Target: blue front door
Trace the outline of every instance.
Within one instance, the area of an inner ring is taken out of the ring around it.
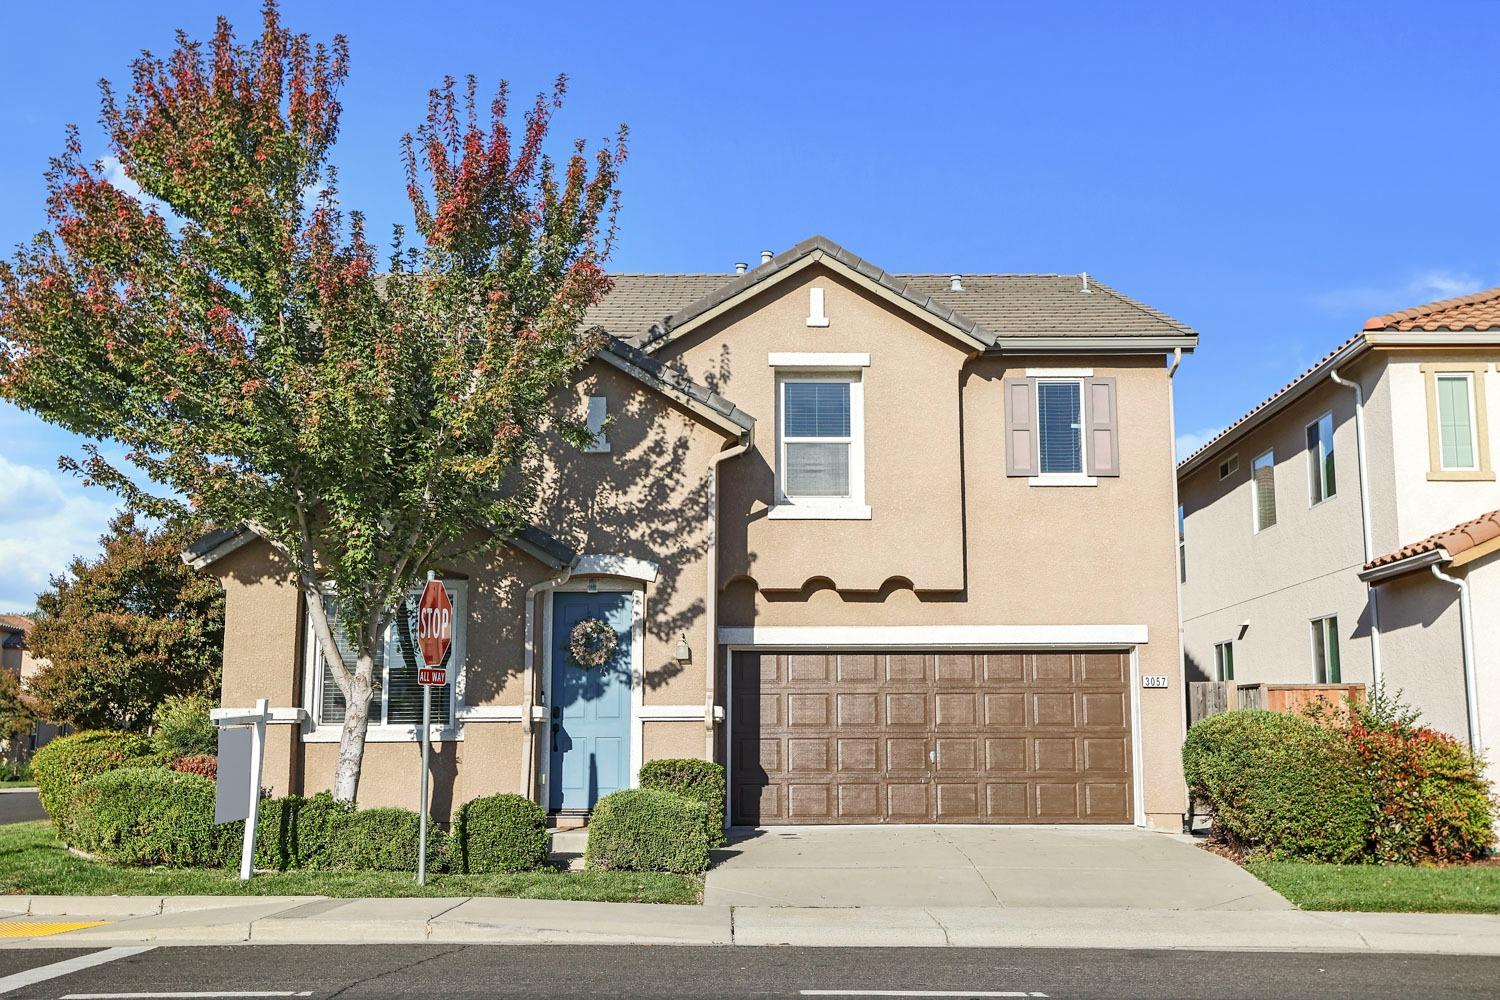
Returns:
[[[554,593],[550,700],[551,748],[549,776],[549,805],[552,810],[590,810],[600,797],[629,786],[631,678],[633,631],[633,594],[626,592]],[[575,625],[587,618],[601,618],[613,628],[618,638],[613,657],[602,667],[581,667],[569,653],[569,640]]]

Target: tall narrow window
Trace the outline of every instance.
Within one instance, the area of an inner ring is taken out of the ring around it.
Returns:
[[[1315,682],[1319,683],[1334,684],[1341,683],[1341,670],[1338,635],[1338,620],[1336,615],[1311,621]]]
[[[1473,420],[1473,375],[1469,373],[1440,373],[1436,375],[1438,434],[1442,469],[1446,471],[1465,471],[1478,469]]]
[[[607,420],[607,398],[603,396],[589,396],[587,404],[586,427],[593,438],[585,449],[585,453],[607,453],[611,450],[605,427]]]
[[[1234,670],[1233,641],[1226,641],[1215,644],[1215,679],[1219,681],[1231,681],[1235,679]]]
[[[1268,451],[1253,460],[1251,481],[1254,525],[1254,531],[1259,532],[1277,524],[1277,513],[1275,493],[1274,452]]]
[[[1315,505],[1334,496],[1336,492],[1334,453],[1333,418],[1331,413],[1326,413],[1306,427],[1311,504]]]
[[[1083,413],[1081,383],[1077,381],[1052,381],[1042,380],[1037,382],[1037,398],[1040,474],[1081,474],[1083,470]]]
[[[851,452],[854,442],[851,408],[851,379],[821,377],[782,380],[781,454],[782,492],[787,499],[851,499]]]
[[[315,641],[311,645],[318,665],[321,685],[321,698],[317,714],[319,725],[341,725],[345,719],[346,702],[335,678],[333,669],[323,656],[321,644]],[[338,624],[339,607],[335,598],[325,595],[324,607],[332,625],[334,640],[345,668],[352,673],[356,668],[355,645],[349,641],[344,629]],[[369,707],[369,724],[380,725],[383,720],[383,698],[382,683],[384,668],[384,645],[377,645],[373,672],[374,688]]]

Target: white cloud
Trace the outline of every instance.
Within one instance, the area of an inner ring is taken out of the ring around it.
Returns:
[[[1179,461],[1196,451],[1210,440],[1218,435],[1225,428],[1219,427],[1209,427],[1198,430],[1180,433],[1175,439],[1176,455]]]
[[[31,610],[37,593],[46,588],[50,576],[62,572],[75,554],[96,554],[99,550],[98,539],[120,502],[99,489],[86,490],[65,474],[12,461],[0,454],[0,563],[7,571],[0,575],[0,611]]]
[[[1314,296],[1314,302],[1325,309],[1360,311],[1373,316],[1400,310],[1436,300],[1470,294],[1492,286],[1493,282],[1473,274],[1437,269],[1417,273],[1406,282],[1383,287],[1375,286],[1360,286],[1331,290]]]
[[[105,179],[119,190],[133,198],[140,199],[144,197],[141,187],[127,175],[122,163],[115,156],[107,155],[102,158],[100,162],[105,170]]]

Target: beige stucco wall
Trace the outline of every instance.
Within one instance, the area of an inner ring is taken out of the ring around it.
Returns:
[[[651,760],[677,758],[700,758],[704,756],[706,731],[703,722],[673,721],[648,721],[643,724],[643,746],[642,759],[643,763]]]
[[[1237,682],[1312,683],[1315,679],[1310,621],[1335,613],[1339,620],[1342,676],[1345,683],[1370,682],[1373,675],[1367,592],[1356,574],[1364,558],[1353,392],[1326,380],[1274,418],[1215,454],[1179,484],[1185,519],[1186,582],[1182,586],[1184,651],[1189,680],[1213,679],[1215,643],[1233,640]],[[1311,502],[1311,473],[1306,444],[1306,426],[1327,412],[1333,413],[1336,495],[1314,506]],[[1277,523],[1257,533],[1253,530],[1251,462],[1268,449],[1274,449]],[[1360,378],[1369,400],[1380,382],[1380,364],[1368,362],[1350,372]],[[1224,480],[1218,480],[1219,463],[1238,454],[1239,470]]]
[[[1462,739],[1467,739],[1466,700],[1463,679],[1458,589],[1435,579],[1429,571],[1423,569],[1380,584],[1383,661],[1387,692],[1420,709],[1424,723]]]

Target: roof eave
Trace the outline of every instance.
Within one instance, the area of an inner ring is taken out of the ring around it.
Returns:
[[[1082,353],[1087,354],[1156,354],[1180,349],[1185,353],[1193,353],[1200,339],[1195,335],[1115,335],[1081,334],[1034,336],[1009,336],[1001,334],[987,353],[1006,355]]]
[[[1431,566],[1450,561],[1451,557],[1445,548],[1436,548],[1392,562],[1365,568],[1358,572],[1359,579],[1367,583],[1377,583]]]
[[[1437,348],[1459,346],[1500,346],[1500,330],[1482,331],[1465,330],[1457,331],[1440,329],[1436,330],[1397,331],[1390,330],[1367,331],[1363,334],[1365,341],[1374,346],[1417,346]]]
[[[1219,437],[1213,440],[1178,465],[1177,474],[1179,481],[1203,467],[1226,446],[1233,444],[1315,388],[1333,371],[1349,363],[1367,351],[1371,346],[1363,335],[1356,338],[1253,412],[1234,424]]]

